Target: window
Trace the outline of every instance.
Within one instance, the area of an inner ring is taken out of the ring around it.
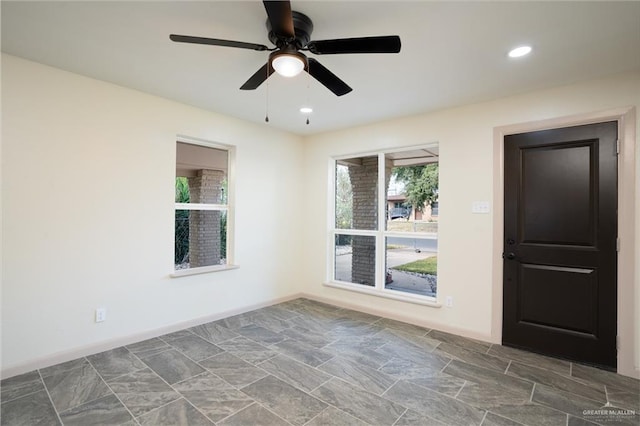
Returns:
[[[228,269],[233,263],[231,247],[231,225],[229,183],[229,165],[232,152],[230,147],[210,144],[178,141],[176,151],[175,206],[175,221],[174,276]]]
[[[330,231],[330,267],[328,273],[329,282],[338,286],[391,297],[426,299],[433,301],[437,295],[438,171],[438,149],[437,144],[399,151],[390,151],[355,157],[337,158],[333,160],[334,182],[333,190],[334,200],[330,221],[333,225]]]

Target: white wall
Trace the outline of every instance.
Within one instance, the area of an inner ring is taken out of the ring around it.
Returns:
[[[318,207],[307,210],[305,281],[304,291],[316,297],[351,306],[499,343],[500,338],[492,327],[492,313],[502,307],[492,302],[495,280],[494,267],[503,247],[494,243],[494,233],[502,231],[494,226],[493,213],[488,215],[471,214],[471,202],[484,200],[493,202],[503,194],[494,194],[494,171],[501,166],[499,153],[494,150],[494,128],[509,125],[635,105],[640,106],[640,73],[617,76],[576,85],[535,92],[489,102],[383,122],[377,124],[324,134],[307,138],[304,155],[306,175],[306,204]],[[401,302],[324,286],[327,254],[328,161],[331,156],[421,144],[439,141],[440,162],[438,288],[439,297],[451,294],[455,302],[453,308],[437,308]],[[635,326],[627,323],[620,349],[624,352],[624,373],[638,376],[640,331],[640,272],[632,264],[630,278],[618,283],[635,301],[623,316],[625,322],[635,322]],[[627,237],[626,254],[640,246],[640,220],[635,216],[635,242],[633,237],[633,219],[625,226],[632,231]],[[640,205],[638,173],[635,178],[635,210],[640,213]],[[626,158],[625,169],[637,167],[640,163],[637,158]],[[630,199],[634,197],[632,178],[625,188],[632,188]],[[638,137],[625,143],[635,144],[638,153]],[[637,252],[627,263],[637,263]],[[640,128],[640,115],[636,115],[636,127]]]
[[[207,317],[268,302],[295,294],[302,271],[298,266],[300,239],[301,218],[298,211],[286,203],[274,203],[284,192],[291,199],[298,199],[302,189],[300,181],[302,149],[300,138],[262,125],[255,125],[2,54],[2,143],[3,153],[2,186],[2,373],[6,376],[84,352],[115,345],[148,334]],[[176,139],[178,134],[236,146],[236,261],[240,269],[172,279],[173,257],[174,186]],[[97,324],[93,322],[94,309],[107,307],[107,322]]]
[[[341,131],[302,139],[266,126],[248,123],[2,54],[2,373],[4,377],[94,351],[192,322],[284,298],[300,293],[497,342],[492,326],[492,283],[496,253],[502,251],[493,241],[494,215],[471,215],[471,201],[495,201],[493,173],[499,163],[493,144],[495,127],[640,104],[640,74],[630,74]],[[328,162],[330,156],[434,142],[440,143],[441,163],[439,294],[454,296],[455,308],[432,308],[325,287]],[[237,146],[236,259],[240,269],[171,280],[173,253],[173,187],[176,134],[184,135]],[[640,268],[636,268],[633,282],[620,283],[635,292],[635,310],[630,314],[636,339],[625,337],[623,348],[640,365]],[[98,324],[92,322],[95,307],[107,307],[108,321]],[[286,203],[274,203],[284,193],[305,208],[293,209]],[[635,210],[640,213],[640,183],[635,179]],[[635,240],[631,245],[640,248],[640,219],[636,216]],[[640,154],[635,157],[635,167],[640,170]]]

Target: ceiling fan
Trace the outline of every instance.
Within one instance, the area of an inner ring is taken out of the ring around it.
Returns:
[[[170,40],[177,42],[223,46],[271,52],[267,63],[252,75],[239,89],[246,90],[255,90],[274,72],[287,77],[295,76],[304,70],[339,97],[353,90],[349,86],[314,58],[309,58],[301,51],[307,51],[316,55],[362,53],[398,53],[401,48],[400,36],[380,36],[310,41],[310,37],[313,30],[313,23],[306,15],[292,10],[290,1],[270,1],[264,0],[263,3],[268,17],[267,22],[268,38],[276,47],[270,48],[265,45],[218,39],[171,34]]]

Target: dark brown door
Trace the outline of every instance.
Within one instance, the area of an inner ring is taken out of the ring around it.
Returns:
[[[505,136],[505,182],[503,328],[503,344],[537,352],[612,368],[616,368],[617,296],[617,122],[602,123]]]

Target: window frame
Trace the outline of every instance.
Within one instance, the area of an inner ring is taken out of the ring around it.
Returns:
[[[180,143],[193,145],[227,151],[227,169],[226,178],[227,182],[226,199],[226,204],[200,203],[178,203],[174,202],[174,207],[172,211],[174,225],[175,227],[175,214],[177,210],[215,211],[225,211],[227,216],[226,243],[226,263],[223,265],[214,265],[175,270],[175,262],[172,261],[172,272],[168,275],[172,278],[175,278],[200,274],[236,269],[240,266],[235,263],[235,217],[234,213],[235,201],[235,146],[186,136],[178,135],[175,140],[174,151],[177,157],[177,144]],[[173,234],[173,246],[175,251],[175,231]],[[175,171],[173,178],[174,186],[177,177]],[[174,169],[178,158],[174,157]],[[175,252],[173,252],[172,259],[175,257]]]
[[[333,156],[329,158],[328,172],[329,178],[327,236],[327,265],[324,286],[342,289],[375,296],[438,308],[443,306],[438,300],[441,292],[437,292],[436,297],[414,294],[385,288],[386,242],[386,237],[394,237],[416,239],[429,239],[428,233],[420,232],[386,231],[387,199],[387,191],[385,179],[385,162],[387,154],[409,151],[417,149],[427,149],[440,146],[437,141],[432,143],[362,152]],[[337,189],[336,168],[338,161],[376,155],[378,159],[378,190],[377,209],[378,217],[376,230],[340,229],[336,227],[336,193]],[[375,283],[373,287],[345,281],[339,281],[335,279],[335,240],[337,235],[368,236],[374,236],[376,251]]]

